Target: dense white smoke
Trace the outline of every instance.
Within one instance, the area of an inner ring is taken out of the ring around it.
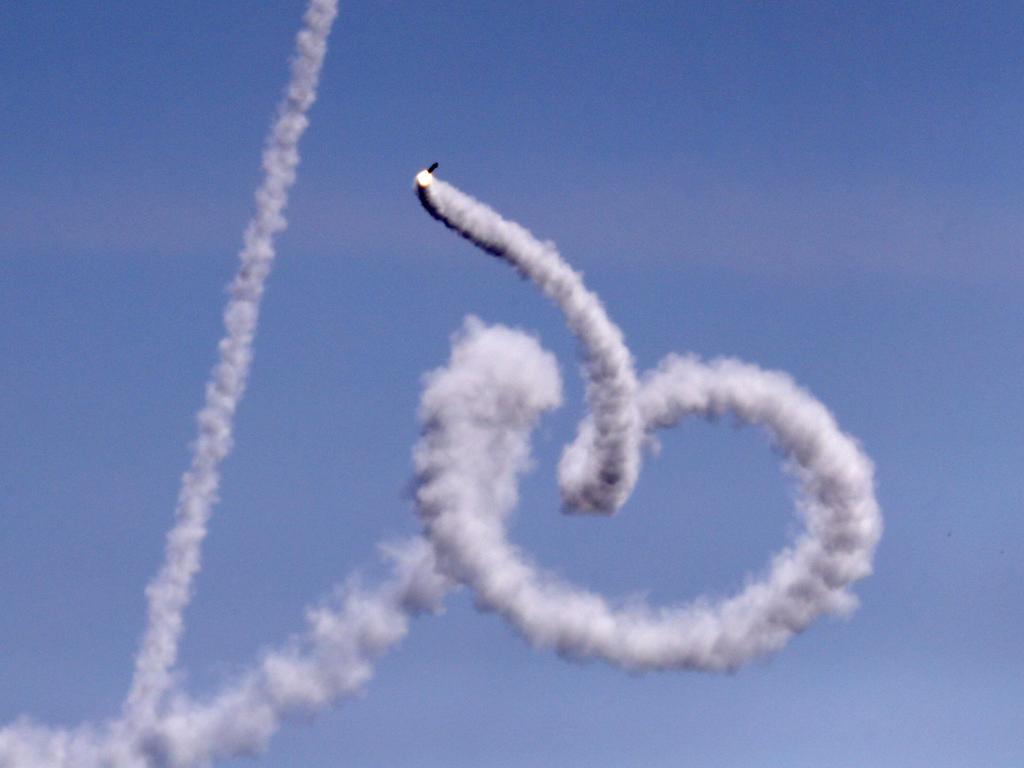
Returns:
[[[714,603],[702,598],[688,605],[654,608],[634,602],[616,608],[603,598],[538,569],[506,539],[505,521],[516,500],[515,469],[525,461],[525,428],[558,398],[548,359],[522,356],[514,367],[526,375],[511,376],[503,343],[480,341],[473,356],[456,356],[447,372],[434,377],[424,396],[425,436],[415,455],[421,480],[417,498],[426,533],[445,572],[474,590],[478,603],[503,615],[535,645],[553,647],[572,657],[598,657],[630,669],[733,669],[757,655],[777,650],[821,613],[849,611],[856,603],[846,587],[870,573],[873,552],[881,531],[881,516],[873,494],[873,466],[853,439],[841,432],[827,409],[783,374],[728,359],[704,363],[692,357],[668,356],[636,392],[628,353],[621,347],[621,335],[574,273],[560,260],[552,244],[540,244],[527,231],[438,179],[417,180],[418,197],[431,214],[488,252],[510,261],[556,300],[584,345],[592,402],[598,410],[582,429],[573,450],[587,457],[575,462],[570,488],[599,488],[611,466],[615,480],[628,479],[614,500],[623,498],[640,466],[641,434],[673,425],[689,414],[716,416],[730,410],[742,421],[763,426],[789,462],[800,488],[799,509],[806,533],[774,557],[768,573],[729,599]],[[481,330],[470,328],[469,336],[483,338]]]
[[[413,455],[417,474],[416,507],[425,535],[383,548],[392,574],[376,587],[365,587],[353,579],[307,613],[307,631],[264,655],[216,694],[196,699],[173,687],[170,673],[206,521],[216,493],[217,464],[230,447],[230,417],[244,386],[259,296],[272,254],[269,237],[283,225],[280,214],[295,165],[294,145],[304,120],[287,120],[309,106],[334,4],[313,0],[301,38],[296,80],[308,87],[291,88],[267,152],[268,179],[259,196],[261,213],[250,230],[228,312],[228,333],[203,414],[196,464],[186,478],[178,524],[172,532],[167,564],[151,588],[151,625],[137,664],[137,676],[122,717],[102,725],[63,730],[43,727],[24,719],[0,730],[0,768],[197,768],[237,756],[258,754],[286,718],[310,714],[360,692],[372,675],[374,662],[404,637],[414,616],[440,611],[444,596],[460,582],[472,589],[480,605],[503,615],[531,642],[576,658],[600,658],[629,669],[732,669],[758,655],[775,651],[822,613],[848,611],[856,604],[848,586],[870,572],[873,551],[881,532],[881,518],[873,493],[872,465],[853,439],[841,432],[827,409],[785,375],[726,358],[710,362],[671,355],[638,382],[620,331],[551,244],[539,243],[524,229],[437,179],[417,187],[426,210],[486,250],[510,262],[557,302],[582,345],[591,411],[559,465],[564,502],[586,511],[611,512],[626,500],[641,468],[641,444],[690,415],[715,417],[727,412],[766,430],[798,482],[805,532],[774,558],[765,576],[726,600],[655,609],[635,602],[622,606],[541,570],[506,539],[506,520],[517,502],[519,478],[530,464],[530,434],[542,414],[561,403],[561,384],[555,359],[526,333],[469,319],[454,339],[450,363],[428,375],[419,413],[424,431]]]
[[[564,262],[552,242],[539,242],[526,228],[502,218],[490,208],[430,174],[417,176],[416,189],[421,203],[430,214],[490,254],[503,259],[536,284],[561,309],[569,327],[581,342],[587,383],[587,399],[591,414],[580,426],[578,437],[564,452],[559,467],[560,490],[567,510],[611,514],[626,501],[636,482],[639,469],[639,451],[642,432],[636,408],[637,383],[632,358],[619,328],[609,319],[598,297],[584,286],[581,275]]]

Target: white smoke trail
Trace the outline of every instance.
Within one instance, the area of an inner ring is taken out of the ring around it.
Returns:
[[[200,768],[222,759],[259,754],[285,719],[305,716],[360,693],[372,674],[374,662],[407,634],[410,619],[424,612],[436,612],[450,584],[435,566],[431,548],[422,538],[381,548],[392,565],[392,575],[378,587],[367,590],[353,580],[328,601],[307,611],[307,631],[277,650],[267,653],[247,672],[210,699],[196,700],[180,693],[172,693],[167,703],[144,728],[120,720],[99,728],[85,726],[71,730],[48,729],[24,719],[0,730],[0,768]]]
[[[689,414],[716,415],[730,410],[745,422],[764,426],[778,448],[789,458],[800,489],[799,509],[807,531],[774,558],[768,574],[729,599],[714,603],[702,598],[689,605],[655,608],[636,603],[614,608],[602,597],[539,570],[506,539],[505,521],[516,500],[515,470],[525,461],[525,425],[556,400],[543,358],[518,360],[517,368],[533,375],[510,377],[501,344],[489,344],[474,356],[454,359],[450,369],[434,377],[424,396],[425,435],[415,455],[421,480],[417,495],[418,510],[442,568],[475,591],[478,603],[505,616],[530,641],[574,657],[598,657],[631,669],[732,669],[757,655],[777,650],[821,613],[849,611],[856,603],[847,586],[869,574],[873,553],[881,532],[881,516],[873,493],[873,466],[853,439],[841,432],[827,409],[784,375],[729,359],[703,363],[694,358],[668,357],[645,381],[631,404],[619,401],[629,390],[615,388],[613,397],[593,398],[618,414],[635,412],[644,432],[671,426]],[[598,354],[622,338],[574,272],[564,277],[553,246],[539,244],[524,230],[446,183],[418,176],[418,196],[431,214],[490,253],[504,257],[531,277],[564,308],[573,330],[583,339],[594,390],[619,372],[612,364],[597,368]],[[615,466],[639,467],[640,439],[630,418],[606,419],[594,415],[599,447],[616,445]],[[578,465],[598,475],[578,482],[580,487],[599,487],[601,465],[595,459]],[[515,445],[513,468],[509,468],[509,440]],[[628,355],[611,358],[628,364]]]
[[[527,229],[502,217],[482,203],[426,172],[417,176],[415,189],[423,206],[434,217],[487,252],[507,261],[556,303],[582,345],[591,417],[582,422],[577,439],[564,451],[559,467],[560,490],[566,508],[585,512],[611,514],[625,502],[637,481],[642,430],[635,405],[637,383],[632,358],[620,330],[608,317],[598,297],[584,286],[581,275],[563,261],[553,243],[538,241]]]
[[[420,412],[424,432],[414,454],[418,480],[416,503],[426,536],[384,550],[392,562],[392,575],[375,589],[365,589],[353,580],[329,601],[307,612],[307,632],[261,658],[251,669],[213,696],[199,701],[172,689],[169,674],[192,570],[188,572],[170,643],[160,644],[139,697],[126,705],[124,718],[101,726],[56,731],[22,720],[0,730],[0,768],[202,768],[217,760],[259,753],[285,718],[312,713],[363,690],[377,659],[404,637],[414,615],[439,611],[445,594],[459,581],[473,589],[479,604],[502,614],[532,642],[574,657],[598,657],[631,669],[731,669],[759,654],[775,651],[821,613],[847,611],[856,604],[847,587],[870,572],[872,555],[882,527],[874,497],[871,463],[819,402],[784,375],[733,360],[704,361],[670,355],[638,385],[623,339],[595,297],[553,249],[476,201],[435,180],[418,191],[427,210],[484,249],[509,261],[557,302],[583,346],[589,401],[594,409],[562,461],[563,497],[584,509],[609,512],[626,500],[639,472],[641,441],[692,414],[717,416],[729,410],[745,422],[764,426],[799,482],[806,532],[775,557],[767,575],[728,600],[657,609],[633,603],[624,608],[538,569],[506,539],[505,521],[517,502],[517,480],[530,463],[529,436],[541,413],[560,404],[561,386],[555,359],[526,334],[469,318],[455,339],[449,365],[428,375]],[[197,567],[199,534],[192,549]]]
[[[183,476],[176,513],[177,521],[167,538],[164,566],[145,591],[148,599],[148,624],[135,665],[135,676],[125,705],[129,720],[141,722],[151,721],[161,696],[169,689],[183,624],[182,614],[190,598],[192,582],[200,566],[201,547],[218,490],[220,464],[231,450],[233,416],[243,395],[250,370],[253,343],[264,284],[274,258],[274,236],[287,226],[283,214],[299,160],[297,145],[308,123],[306,113],[314,101],[327,39],[337,12],[337,0],[311,0],[296,39],[296,54],[291,65],[291,77],[263,153],[264,180],[255,193],[257,212],[245,231],[239,269],[230,287],[231,296],[224,313],[225,334],[218,346],[220,358],[206,387],[206,404],[198,414],[199,431],[190,468]]]
[[[218,344],[219,360],[206,387],[206,403],[198,415],[199,435],[194,445],[191,466],[183,477],[176,510],[176,524],[168,535],[164,565],[147,588],[148,623],[135,664],[135,675],[124,706],[123,718],[100,727],[84,726],[72,730],[51,729],[23,720],[0,730],[0,768],[75,766],[138,766],[155,764],[141,752],[140,739],[148,739],[168,722],[158,717],[158,706],[171,689],[173,668],[183,627],[182,614],[189,600],[211,509],[217,498],[220,464],[231,450],[233,415],[244,393],[249,372],[261,298],[274,256],[274,236],[287,226],[283,214],[299,160],[297,145],[308,124],[306,113],[313,104],[328,37],[337,13],[337,0],[309,0],[297,38],[290,79],[263,152],[264,179],[255,194],[257,212],[245,231],[239,269],[230,286],[230,299],[224,312],[225,335]],[[269,656],[264,664],[271,664],[275,656]],[[398,594],[395,586],[386,596]],[[322,645],[313,644],[318,653]]]
[[[451,583],[435,568],[432,550],[420,537],[402,544],[383,548],[394,568],[390,579],[368,591],[354,581],[339,591],[334,600],[307,611],[307,632],[281,649],[265,655],[251,671],[207,701],[196,701],[183,695],[176,696],[142,739],[140,751],[147,764],[183,768],[208,765],[211,761],[260,753],[283,719],[312,714],[332,704],[360,693],[372,675],[374,662],[406,635],[411,618],[421,613],[437,611]]]

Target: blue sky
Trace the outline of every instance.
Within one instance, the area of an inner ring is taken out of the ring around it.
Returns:
[[[191,691],[208,690],[302,625],[302,608],[357,569],[374,573],[376,542],[415,531],[408,493],[421,375],[446,361],[449,337],[466,313],[532,330],[560,359],[568,404],[542,422],[513,537],[548,567],[614,595],[642,591],[664,601],[736,589],[791,533],[790,492],[760,434],[692,423],[669,436],[626,509],[611,521],[560,517],[553,468],[583,409],[572,338],[535,290],[425,217],[409,188],[414,172],[437,159],[444,177],[560,245],[621,325],[642,369],[671,351],[734,356],[790,372],[826,403],[875,460],[886,526],[873,576],[856,588],[864,604],[850,621],[822,620],[775,657],[730,675],[629,675],[599,664],[570,664],[528,647],[495,617],[476,614],[466,594],[452,596],[446,616],[418,621],[407,641],[383,661],[364,698],[279,733],[263,765],[472,766],[1018,766],[1024,763],[1024,559],[1024,423],[1022,323],[1024,36],[1019,6],[994,3],[970,9],[953,4],[395,3],[342,4],[258,337],[256,358],[182,651]],[[220,311],[259,174],[259,148],[282,85],[302,2],[6,4],[0,11],[0,425],[0,722],[25,714],[64,725],[114,714],[126,689],[144,614],[142,587],[156,570],[220,326]]]

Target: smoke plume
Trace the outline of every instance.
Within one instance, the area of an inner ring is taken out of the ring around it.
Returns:
[[[528,375],[510,376],[503,344],[481,344],[484,351],[454,358],[449,370],[433,378],[423,398],[425,436],[415,455],[419,473],[418,510],[439,562],[447,573],[473,590],[478,603],[502,615],[531,642],[576,658],[597,657],[630,669],[732,670],[757,655],[777,650],[821,613],[850,611],[856,603],[847,586],[870,573],[873,552],[881,531],[881,516],[873,494],[873,466],[853,439],[841,432],[827,409],[785,375],[730,359],[707,362],[671,355],[637,387],[621,335],[577,275],[564,265],[551,244],[540,244],[524,229],[440,180],[418,178],[417,194],[429,213],[486,251],[509,261],[557,302],[583,345],[593,414],[583,425],[576,443],[563,458],[572,457],[567,496],[576,488],[599,489],[597,499],[621,503],[638,472],[642,435],[676,424],[688,415],[716,416],[731,410],[741,421],[765,428],[799,483],[798,509],[806,531],[773,559],[767,574],[731,598],[715,603],[703,598],[686,605],[654,608],[633,602],[623,607],[541,570],[507,540],[505,522],[516,501],[516,473],[524,460],[525,430],[542,408],[554,405],[556,389],[544,358],[520,359],[515,369]]]
[[[312,0],[305,18],[292,80],[263,158],[268,177],[257,193],[258,214],[249,228],[225,318],[227,333],[202,412],[193,463],[184,479],[175,526],[168,537],[167,561],[149,588],[150,622],[136,664],[136,675],[121,717],[102,724],[55,730],[24,718],[0,730],[0,768],[200,768],[221,760],[259,753],[285,719],[309,715],[363,691],[377,660],[405,636],[414,616],[441,611],[445,595],[460,584],[472,590],[479,605],[500,614],[531,643],[577,659],[597,658],[628,669],[730,670],[781,647],[823,613],[844,613],[856,606],[850,585],[869,574],[882,523],[873,488],[873,467],[854,439],[842,432],[827,408],[785,375],[735,360],[672,355],[638,379],[622,336],[596,297],[549,243],[538,242],[528,231],[439,179],[418,177],[417,194],[429,213],[487,252],[508,262],[558,305],[581,345],[590,411],[559,465],[563,503],[581,511],[611,513],[626,501],[640,473],[642,446],[689,416],[717,417],[727,412],[766,431],[797,483],[802,533],[772,559],[764,574],[731,597],[665,607],[617,603],[545,571],[507,540],[506,521],[518,502],[518,481],[530,464],[530,435],[541,416],[561,403],[562,387],[555,359],[527,334],[470,317],[455,336],[447,365],[427,375],[419,413],[423,433],[413,453],[417,481],[414,504],[424,535],[382,547],[391,575],[370,588],[353,578],[307,612],[306,630],[262,656],[218,691],[196,698],[177,688],[171,674],[209,512],[216,498],[219,463],[231,448],[231,418],[244,390],[262,287],[273,257],[272,236],[285,226],[281,214],[298,159],[295,149],[311,104],[335,5],[331,0]]]
[[[626,501],[636,482],[639,469],[639,450],[642,431],[635,405],[637,382],[631,355],[624,342],[620,329],[609,319],[598,297],[584,286],[581,275],[564,262],[552,242],[540,242],[525,228],[500,216],[489,207],[431,175],[417,177],[416,191],[428,213],[485,251],[504,260],[537,285],[561,310],[569,327],[581,343],[587,384],[587,399],[591,415],[581,424],[576,440],[564,451],[559,467],[560,490],[565,508],[585,512],[611,514]]]
[[[164,565],[146,590],[149,622],[135,664],[135,677],[125,706],[129,719],[144,722],[151,720],[160,698],[170,687],[170,670],[174,665],[183,628],[183,611],[189,601],[211,510],[216,500],[220,478],[220,464],[232,448],[233,416],[243,395],[250,371],[253,344],[264,286],[275,256],[274,236],[287,227],[283,214],[299,160],[298,143],[308,124],[306,113],[313,103],[329,33],[337,12],[337,0],[311,0],[296,40],[296,55],[291,64],[291,77],[263,153],[264,180],[255,193],[257,212],[245,231],[238,272],[230,286],[231,297],[224,312],[225,335],[218,344],[219,360],[206,387],[206,401],[197,418],[200,432],[194,445],[191,465],[182,478],[176,513],[177,521],[167,537]]]
[[[202,765],[210,755],[230,752],[231,737],[185,751],[188,757],[179,761],[185,739],[162,736],[182,719],[182,712],[223,712],[231,708],[226,702],[255,702],[254,681],[262,680],[263,703],[252,712],[285,712],[302,696],[281,694],[287,687],[290,653],[268,656],[263,663],[264,675],[251,677],[205,710],[183,705],[179,694],[169,708],[163,705],[173,683],[172,673],[183,628],[183,614],[192,593],[192,582],[200,567],[201,547],[218,490],[221,464],[232,448],[233,417],[246,388],[263,289],[274,258],[274,236],[287,226],[283,214],[299,160],[298,143],[308,124],[306,113],[313,104],[328,37],[337,13],[337,0],[310,0],[296,42],[296,54],[291,63],[291,76],[263,151],[264,180],[255,193],[256,213],[245,230],[238,271],[230,286],[230,298],[224,312],[225,335],[218,344],[219,359],[206,386],[205,404],[197,416],[199,431],[190,466],[183,476],[176,511],[176,522],[167,537],[164,565],[147,588],[148,622],[135,663],[135,674],[120,719],[102,726],[84,726],[71,730],[51,729],[23,720],[0,731],[0,767]],[[355,667],[357,658],[368,655],[385,640],[370,633],[371,643],[361,636],[359,628],[370,620],[357,608],[361,603],[350,592],[341,613],[352,636],[312,629],[308,643],[312,659],[339,652]],[[403,591],[393,584],[372,601],[383,618],[386,604]],[[333,615],[325,608],[310,617],[323,617]],[[249,728],[251,738],[267,730]],[[400,601],[402,617],[406,615],[405,603]],[[156,748],[172,757],[158,756]],[[189,733],[190,744],[199,738]],[[345,687],[337,683],[337,696]]]
[[[143,725],[123,719],[100,726],[81,726],[72,730],[50,729],[23,718],[0,731],[0,768],[198,768],[220,760],[260,753],[285,718],[306,716],[359,693],[372,675],[374,662],[407,634],[410,619],[423,612],[437,612],[450,583],[438,572],[429,546],[421,538],[381,547],[393,570],[389,579],[369,590],[353,579],[320,604],[307,610],[307,630],[275,650],[265,654],[245,673],[208,698],[195,699],[179,691],[171,691],[165,704],[155,709],[153,718]]]

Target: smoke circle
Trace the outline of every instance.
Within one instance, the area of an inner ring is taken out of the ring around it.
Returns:
[[[424,437],[415,455],[420,476],[418,511],[441,568],[473,591],[480,607],[499,613],[532,643],[577,658],[598,658],[634,670],[671,669],[730,670],[757,656],[776,651],[822,613],[845,613],[857,604],[847,587],[870,573],[873,552],[881,533],[881,516],[873,493],[873,466],[854,439],[842,432],[827,409],[787,375],[731,359],[704,362],[694,357],[669,356],[642,380],[636,401],[647,434],[679,424],[686,416],[712,417],[732,413],[744,423],[761,426],[787,460],[785,469],[797,479],[797,512],[805,529],[791,544],[773,556],[766,573],[733,596],[715,602],[701,597],[687,604],[658,607],[642,604],[614,605],[604,597],[543,570],[507,539],[507,519],[516,502],[517,479],[528,465],[529,434],[541,412],[557,404],[551,382],[558,370],[536,343],[518,342],[513,364],[502,354],[515,332],[502,328],[486,328],[473,320],[456,340],[449,366],[430,375],[423,400]]]

